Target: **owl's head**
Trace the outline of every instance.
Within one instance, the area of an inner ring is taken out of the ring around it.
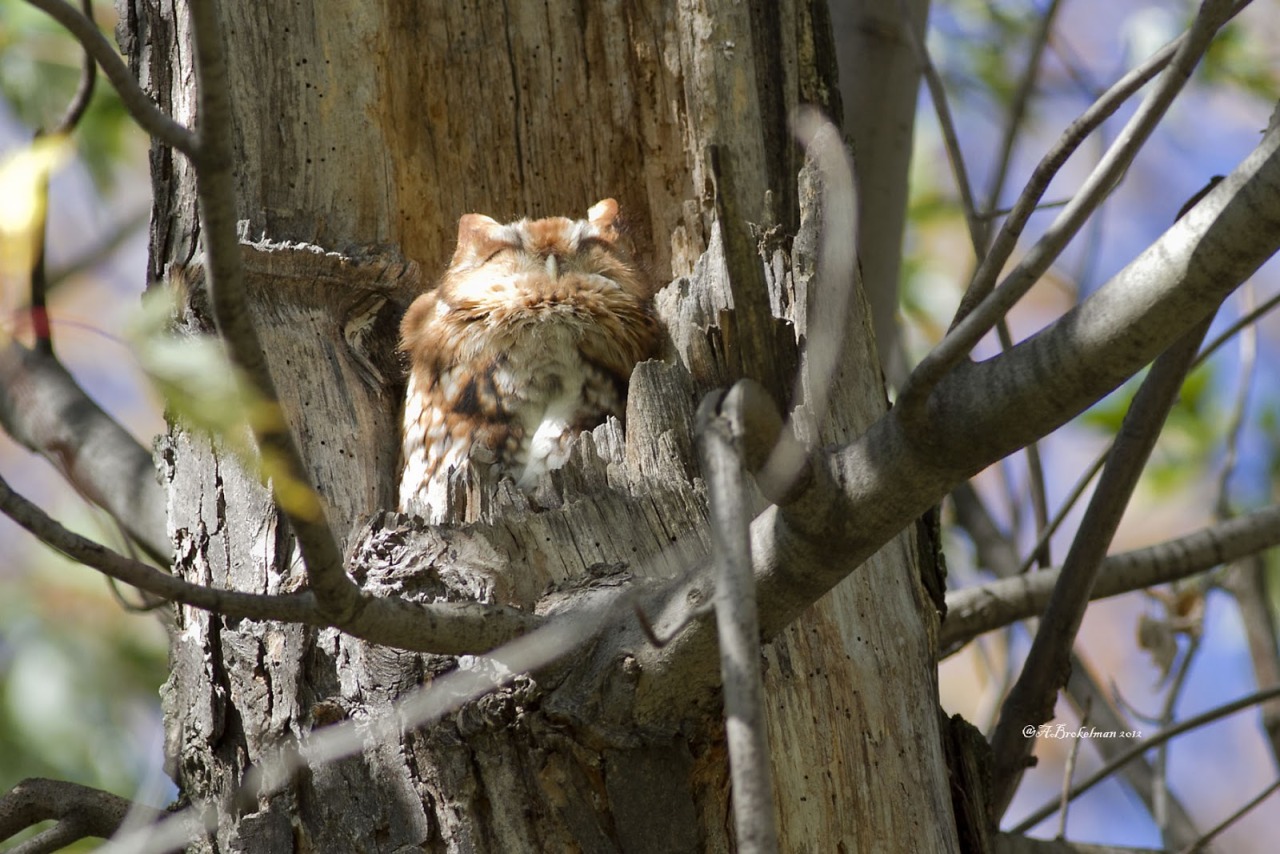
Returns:
[[[583,220],[556,217],[503,224],[480,214],[466,214],[460,218],[458,242],[452,261],[436,288],[419,297],[406,313],[401,326],[401,349],[426,371],[451,363],[473,361],[533,336],[550,346],[553,340],[574,341],[595,362],[626,378],[635,364],[657,352],[658,327],[652,307],[653,285],[630,253],[618,227],[618,204],[611,198],[592,206]]]
[[[538,295],[548,300],[571,299],[575,292],[616,292],[631,299],[648,300],[652,295],[652,286],[639,269],[617,229],[618,203],[610,197],[591,207],[583,220],[555,217],[504,224],[482,214],[466,214],[460,218],[457,247],[440,287],[441,297],[454,306],[469,302],[487,304],[504,300],[518,299],[527,302]]]

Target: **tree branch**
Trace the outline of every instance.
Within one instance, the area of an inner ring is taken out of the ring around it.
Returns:
[[[56,358],[27,348],[12,339],[0,349],[0,424],[13,438],[54,465],[82,495],[108,512],[154,561],[168,566],[173,550],[167,531],[166,498],[159,484],[152,455],[90,399]]]
[[[982,238],[985,228],[978,218],[977,206],[942,79],[930,57],[924,41],[923,27],[915,21],[907,0],[898,0],[898,10],[904,22],[902,29],[913,52],[930,95],[959,197],[969,236],[976,255],[980,256],[982,249]]]
[[[192,132],[163,113],[141,88],[122,59],[93,22],[63,0],[26,0],[32,5],[50,15],[71,33],[94,59],[119,95],[122,102],[131,115],[145,131],[158,141],[184,153],[194,161],[198,154],[198,144]]]
[[[153,822],[161,815],[160,811],[134,803],[111,793],[69,782],[40,778],[26,778],[0,797],[0,842],[25,829],[45,821],[56,820],[59,824],[11,851],[33,852],[58,850],[76,840],[88,837],[108,838],[117,832],[131,813],[147,822]]]
[[[256,420],[252,427],[260,450],[264,477],[269,477],[275,501],[289,522],[304,557],[310,587],[322,612],[335,626],[368,620],[357,613],[366,601],[356,584],[347,576],[340,551],[320,497],[306,469],[283,413],[258,335],[248,311],[238,233],[234,181],[233,113],[217,5],[210,0],[192,0],[190,8],[199,84],[197,187],[206,256],[206,273],[215,320],[232,362],[246,374],[262,402],[280,417]]]
[[[416,603],[397,598],[376,597],[361,592],[359,605],[350,621],[334,622],[312,592],[282,595],[267,595],[220,589],[194,584],[124,556],[69,531],[15,491],[0,476],[0,510],[51,548],[108,576],[168,600],[217,613],[223,617],[290,622],[322,627],[331,626],[374,643],[415,651],[451,655],[485,652],[540,625],[542,619],[509,607],[472,602]]]
[[[908,423],[922,425],[928,390],[965,357],[977,343],[1042,276],[1095,209],[1109,195],[1185,83],[1217,31],[1235,11],[1228,0],[1211,0],[1205,3],[1156,86],[1080,190],[1035,245],[995,291],[989,294],[988,280],[993,283],[1013,246],[1012,229],[1019,219],[1018,214],[1012,215],[981,265],[957,313],[959,319],[945,339],[918,364],[899,398],[898,405],[908,412]]]
[[[1101,599],[1184,578],[1280,545],[1280,505],[1274,505],[1182,537],[1146,548],[1108,557],[1102,562],[1097,581],[1091,593],[1091,600]],[[974,637],[1041,613],[1061,575],[1061,570],[1053,569],[1003,579],[984,585],[951,592],[947,596],[947,616],[940,629],[939,646],[949,654]]]

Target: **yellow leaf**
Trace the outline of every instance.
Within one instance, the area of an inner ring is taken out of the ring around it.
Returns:
[[[16,152],[0,164],[0,276],[26,276],[31,269],[37,249],[35,243],[46,209],[45,187],[50,173],[70,157],[71,145],[65,134],[38,138],[31,145]]]

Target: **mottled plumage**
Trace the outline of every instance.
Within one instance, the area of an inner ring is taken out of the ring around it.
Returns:
[[[490,471],[511,476],[522,488],[530,488],[542,473],[564,464],[576,435],[603,422],[607,416],[624,417],[627,384],[635,364],[655,355],[659,331],[651,309],[652,288],[617,238],[617,202],[608,198],[591,208],[585,220],[558,217],[501,224],[486,216],[469,213],[460,219],[458,243],[452,262],[436,288],[420,296],[407,311],[401,327],[401,348],[408,355],[410,371],[404,417],[400,509],[437,521],[443,518],[449,471],[468,458],[493,465]]]

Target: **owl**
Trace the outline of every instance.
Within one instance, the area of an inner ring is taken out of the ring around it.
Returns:
[[[629,378],[636,364],[657,354],[659,330],[652,308],[653,288],[623,244],[616,226],[619,205],[611,198],[593,205],[581,221],[556,217],[503,224],[477,213],[461,216],[453,260],[435,288],[416,298],[401,323],[401,349],[408,358],[409,373],[403,425],[403,460],[399,509],[437,522],[444,518],[449,472],[468,459],[489,464],[488,471],[510,477],[528,491],[542,474],[566,463],[575,437],[612,416],[623,419]]]

